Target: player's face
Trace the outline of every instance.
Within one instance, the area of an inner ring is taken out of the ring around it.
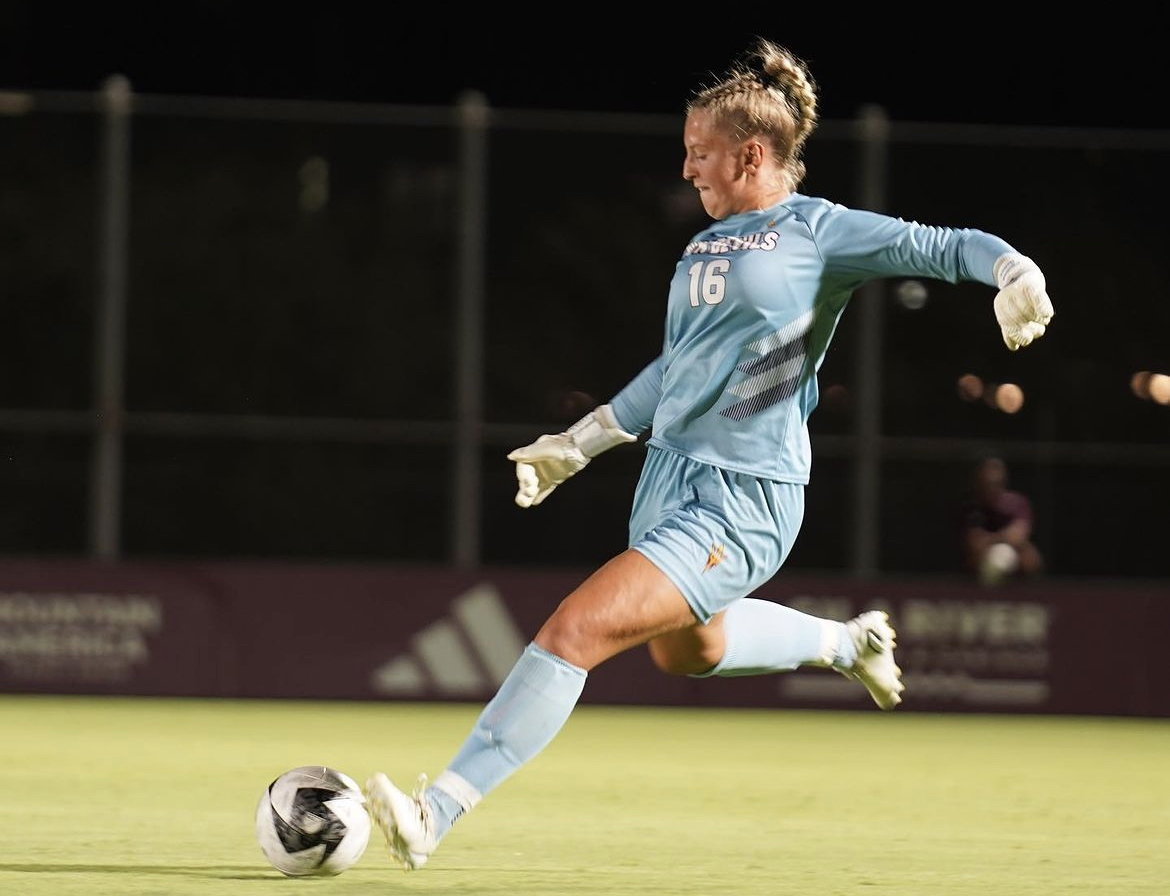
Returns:
[[[693,110],[687,117],[684,127],[684,150],[683,177],[698,190],[704,210],[716,220],[757,207],[754,197],[748,195],[752,180],[746,176],[742,146],[716,126],[712,115],[705,110]]]

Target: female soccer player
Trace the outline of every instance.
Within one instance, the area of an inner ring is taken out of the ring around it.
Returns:
[[[653,430],[630,514],[628,549],[608,561],[569,594],[541,627],[444,771],[408,796],[378,772],[367,781],[368,806],[395,860],[407,870],[421,867],[456,820],[550,743],[577,704],[590,670],[619,653],[645,643],[658,669],[679,676],[735,676],[777,673],[808,665],[830,667],[859,682],[884,711],[900,704],[903,685],[893,654],[895,633],[883,611],[870,611],[842,624],[749,596],[781,569],[800,528],[811,464],[808,419],[818,400],[816,376],[844,308],[855,289],[875,278],[908,277],[980,282],[998,289],[993,306],[1006,346],[1013,351],[1043,335],[1053,313],[1042,271],[1001,238],[978,230],[926,226],[844,206],[796,192],[805,174],[801,150],[817,122],[816,86],[801,59],[762,38],[716,84],[697,90],[686,109],[682,174],[714,222],[685,246],[669,287],[663,351],[617,394],[562,433],[546,435],[508,455],[516,464],[518,506],[535,507],[599,453]]]

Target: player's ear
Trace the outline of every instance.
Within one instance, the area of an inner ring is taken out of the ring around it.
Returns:
[[[766,150],[763,144],[757,139],[749,139],[744,142],[741,149],[744,168],[750,173],[757,173],[763,162]]]

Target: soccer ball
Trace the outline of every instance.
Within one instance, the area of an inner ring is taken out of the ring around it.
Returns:
[[[349,868],[361,857],[368,843],[371,825],[361,790],[351,778],[332,768],[318,765],[298,767],[279,775],[265,790],[258,803],[255,820],[256,836],[263,854],[276,869],[290,877],[337,875]]]

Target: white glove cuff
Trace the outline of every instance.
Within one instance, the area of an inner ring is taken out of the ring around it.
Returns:
[[[636,441],[637,437],[622,430],[616,419],[610,406],[606,404],[599,406],[568,429],[566,433],[585,456],[592,458],[619,444]]]
[[[1003,289],[1024,275],[1033,272],[1039,273],[1039,268],[1034,261],[1027,257],[1018,253],[1005,253],[996,260],[993,266],[993,275],[999,289]]]

